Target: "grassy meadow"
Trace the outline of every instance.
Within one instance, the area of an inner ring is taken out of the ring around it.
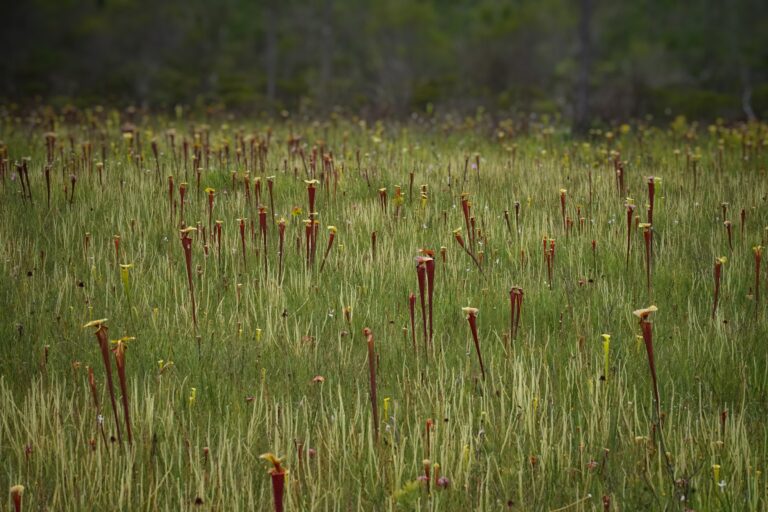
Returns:
[[[140,510],[642,510],[768,510],[768,254],[760,253],[768,238],[768,125],[626,124],[593,131],[587,139],[574,139],[556,121],[494,122],[488,116],[368,123],[352,118],[254,120],[217,117],[198,121],[181,111],[170,117],[97,109],[60,115],[43,110],[22,116],[5,112],[0,121],[0,484],[7,488],[0,510]]]

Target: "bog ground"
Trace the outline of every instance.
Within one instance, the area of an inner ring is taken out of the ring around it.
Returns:
[[[576,140],[558,123],[494,121],[482,114],[462,121],[418,116],[405,123],[360,121],[336,116],[316,121],[283,117],[269,121],[216,117],[201,121],[178,110],[173,118],[98,109],[58,117],[43,109],[27,115],[0,118],[0,483],[12,490],[1,509],[48,510],[751,510],[768,509],[768,360],[768,271],[761,246],[768,245],[768,125],[618,123]]]

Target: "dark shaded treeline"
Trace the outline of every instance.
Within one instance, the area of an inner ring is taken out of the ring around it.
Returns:
[[[582,123],[595,118],[611,119],[645,115],[684,114],[693,117],[744,119],[768,114],[768,2],[759,0],[711,1],[638,0],[626,3],[601,0],[399,0],[377,1],[343,0],[254,0],[30,0],[6,5],[0,20],[0,38],[6,53],[0,61],[0,99],[19,102],[134,103],[162,109],[177,104],[223,104],[229,108],[256,110],[303,109],[322,113],[336,107],[379,115],[403,115],[432,108],[471,111],[481,105],[492,110],[559,112]]]

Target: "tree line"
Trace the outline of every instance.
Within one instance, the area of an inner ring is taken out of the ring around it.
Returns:
[[[560,113],[584,124],[597,119],[685,114],[689,117],[751,119],[768,113],[768,3],[763,0],[636,0],[628,3],[603,0],[319,0],[310,2],[295,0],[28,0],[7,5],[0,21],[0,38],[7,54],[0,61],[0,98],[5,102],[133,103],[160,108],[183,104],[221,104],[232,109],[331,111],[338,108],[377,115],[401,115],[435,109],[471,111],[481,106],[496,111]]]

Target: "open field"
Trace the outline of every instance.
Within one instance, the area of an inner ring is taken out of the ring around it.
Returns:
[[[0,486],[24,485],[23,510],[272,510],[274,482],[289,510],[768,510],[768,269],[760,246],[768,245],[768,125],[691,125],[680,119],[666,126],[622,125],[575,141],[556,122],[494,123],[483,115],[464,120],[413,119],[408,123],[374,123],[336,117],[316,122],[286,118],[264,121],[213,118],[198,123],[179,110],[172,118],[101,110],[57,116],[45,112],[0,118],[3,157],[0,200]],[[268,472],[267,451],[278,455],[288,472]],[[14,510],[7,494],[0,510]],[[657,312],[632,314],[654,304]]]

